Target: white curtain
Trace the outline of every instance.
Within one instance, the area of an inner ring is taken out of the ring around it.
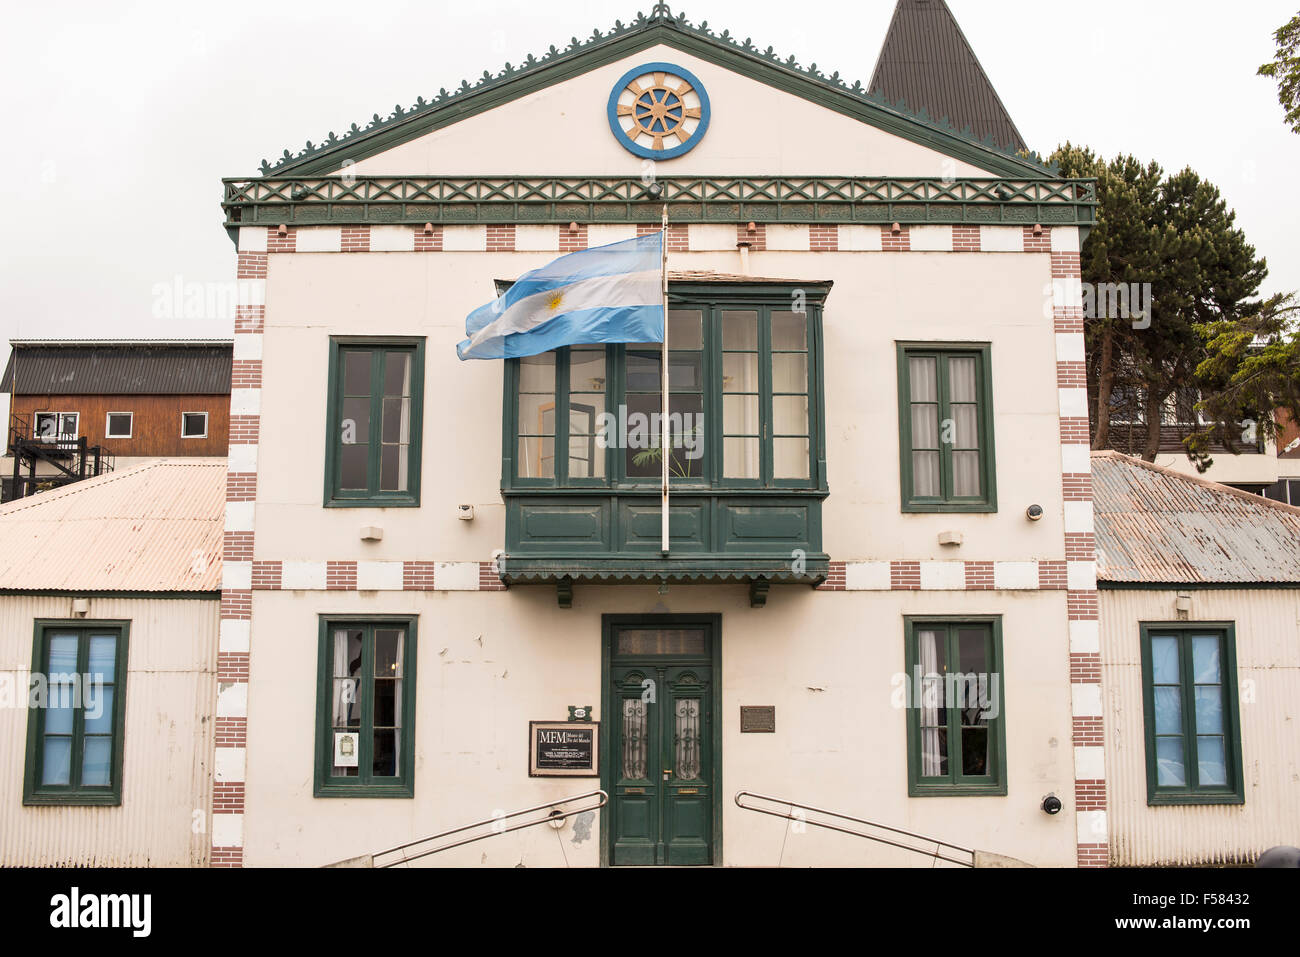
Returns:
[[[940,495],[939,414],[936,359],[932,357],[911,357],[909,361],[909,380],[913,477],[913,495],[924,497],[936,497]]]
[[[401,762],[402,746],[401,748],[403,705],[403,691],[405,632],[400,632],[398,638],[396,649],[394,692],[394,776],[400,776],[402,772]]]
[[[939,633],[934,631],[919,631],[918,638],[922,688],[920,708],[922,775],[928,777],[938,776],[942,774],[943,745],[940,738],[939,713],[944,694],[943,675],[939,673],[938,652]]]
[[[349,677],[348,644],[348,633],[346,629],[336,629],[334,636],[334,643],[333,724],[335,728],[348,726],[349,715],[359,716],[360,703],[356,679]]]

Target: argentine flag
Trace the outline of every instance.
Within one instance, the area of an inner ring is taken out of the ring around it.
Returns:
[[[568,344],[663,342],[665,323],[662,284],[664,232],[658,232],[604,246],[568,254],[520,277],[502,296],[470,313],[466,320],[466,339],[457,345],[459,359],[501,359],[537,355]]]

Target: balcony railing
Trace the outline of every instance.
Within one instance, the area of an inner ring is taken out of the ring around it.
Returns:
[[[633,223],[658,221],[660,207],[667,202],[674,223],[731,223],[748,221],[782,223],[891,223],[1049,225],[1089,225],[1095,222],[1096,182],[1088,179],[923,179],[843,177],[664,177],[649,185],[639,177],[314,177],[225,178],[223,202],[227,227],[265,225],[545,223]]]

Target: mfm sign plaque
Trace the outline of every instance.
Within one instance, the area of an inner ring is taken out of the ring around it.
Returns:
[[[598,777],[599,737],[599,722],[545,721],[531,721],[530,725],[529,744],[529,773],[531,777],[551,776]]]

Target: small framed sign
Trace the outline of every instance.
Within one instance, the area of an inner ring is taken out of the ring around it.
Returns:
[[[531,721],[529,729],[529,777],[557,776],[564,777],[599,777],[599,722],[557,721]]]
[[[358,767],[358,735],[354,732],[334,732],[334,767]]]

